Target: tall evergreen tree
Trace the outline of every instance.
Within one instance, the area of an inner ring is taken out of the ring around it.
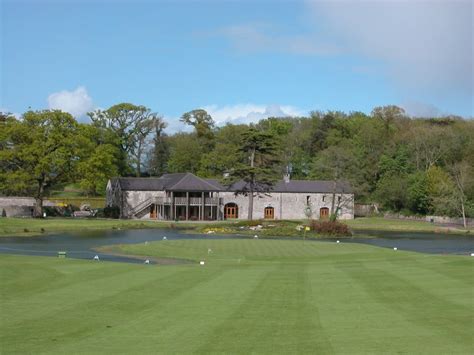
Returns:
[[[277,179],[278,159],[279,157],[276,140],[274,134],[270,132],[260,131],[252,127],[242,134],[240,149],[244,156],[246,161],[236,165],[235,169],[231,171],[226,183],[231,184],[241,180],[243,181],[243,185],[238,193],[247,195],[249,200],[248,205],[248,219],[253,220],[253,201],[256,194],[263,193],[269,191]]]

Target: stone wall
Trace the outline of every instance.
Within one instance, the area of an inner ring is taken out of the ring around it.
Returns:
[[[355,204],[354,207],[354,213],[355,217],[368,217],[379,213],[379,209],[377,204]]]
[[[123,191],[123,203],[122,216],[128,218],[129,218],[131,213],[134,208],[144,201],[150,198],[161,197],[165,196],[165,191]],[[142,213],[141,218],[150,218],[150,212],[143,214]]]
[[[391,213],[387,213],[383,216],[388,219],[396,219],[413,220],[424,221],[433,223],[437,224],[441,224],[458,225],[463,226],[463,219],[461,218],[442,216],[406,216],[399,214]],[[467,226],[474,226],[474,218],[466,218]]]
[[[35,204],[35,199],[31,197],[0,197],[0,217],[3,216],[3,211],[5,211],[6,217],[32,217]],[[43,206],[46,207],[50,206],[51,207],[55,206],[55,203],[47,200],[43,200]]]
[[[266,207],[274,207],[274,219],[303,219],[307,218],[305,211],[309,199],[312,213],[311,218],[319,219],[319,209],[325,207],[331,209],[332,194],[310,193],[267,193],[254,197],[253,208],[253,219],[264,219],[264,211]],[[248,196],[240,195],[236,195],[232,192],[221,192],[219,196],[223,198],[223,205],[230,203],[235,203],[238,207],[238,219],[248,219]],[[339,219],[354,219],[353,208],[353,195],[349,194],[340,195],[338,194],[335,199],[341,198],[341,207]],[[220,209],[223,213],[224,206]]]
[[[112,186],[112,184],[111,180],[109,180],[106,189],[106,206],[109,207],[116,206],[120,207],[121,205],[121,191],[120,187],[116,182],[115,186]]]
[[[264,219],[264,211],[266,207],[274,207],[274,219],[303,219],[307,218],[305,211],[309,201],[312,214],[310,218],[319,219],[320,209],[324,207],[330,210],[332,194],[310,193],[269,193],[267,194],[260,194],[254,198],[253,219]],[[117,197],[115,191],[109,190],[107,197],[107,205],[122,206],[122,218],[129,218],[134,208],[149,198],[160,197],[165,197],[165,191],[123,191],[120,198]],[[224,206],[228,203],[235,203],[238,207],[238,219],[248,219],[248,196],[240,195],[236,195],[232,192],[221,192],[217,195],[222,199],[222,204],[220,207],[220,215],[224,216]],[[352,194],[336,194],[336,200],[341,199],[339,215],[340,219],[354,219],[354,206]],[[150,218],[149,213],[140,214],[140,218]]]

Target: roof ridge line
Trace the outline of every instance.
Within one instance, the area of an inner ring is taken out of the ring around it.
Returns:
[[[219,190],[219,187],[214,185],[210,183],[204,179],[192,173],[188,172],[183,174],[185,175],[184,176],[174,184],[167,189],[170,190],[174,188],[177,185],[182,182],[185,178],[189,177],[193,177],[197,179],[211,188],[214,189],[218,188]]]
[[[210,183],[203,178],[200,177],[193,174],[191,175],[193,175],[197,178],[205,183],[211,187],[215,188],[219,186],[216,186]]]
[[[167,189],[170,190],[180,183],[183,179],[185,179],[188,175],[192,175],[195,176],[194,174],[190,173],[184,173],[184,175],[174,184]],[[180,173],[176,173],[174,174],[178,174]]]

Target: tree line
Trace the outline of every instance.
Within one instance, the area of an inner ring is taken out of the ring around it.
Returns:
[[[108,178],[115,176],[159,176],[164,173],[191,172],[203,177],[220,179],[229,182],[243,178],[251,196],[255,190],[268,188],[285,173],[290,173],[292,179],[321,179],[335,181],[348,181],[352,184],[357,203],[377,203],[382,209],[411,214],[430,214],[467,217],[474,216],[474,121],[452,116],[437,118],[410,118],[401,108],[394,106],[375,107],[370,115],[359,112],[313,111],[306,117],[271,117],[252,124],[227,124],[218,126],[206,110],[198,109],[182,114],[181,121],[192,128],[191,132],[166,133],[167,124],[160,115],[143,106],[122,103],[105,110],[97,110],[88,114],[91,123],[79,123],[68,113],[55,110],[29,111],[18,118],[5,113],[0,114],[0,192],[4,195],[33,195],[40,201],[55,186],[69,182],[78,183],[87,195],[103,195]]]

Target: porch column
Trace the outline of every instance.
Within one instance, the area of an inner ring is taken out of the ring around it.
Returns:
[[[200,219],[203,220],[204,220],[205,210],[205,195],[203,191],[201,194],[202,198],[201,205],[201,214]]]
[[[186,192],[186,220],[190,219],[189,218],[189,192]]]
[[[219,192],[217,192],[217,210],[216,214],[217,212],[216,219],[219,220],[220,220],[220,201]]]
[[[174,194],[175,193],[171,192],[171,206],[170,210],[171,220],[174,220],[175,218],[175,203]]]

